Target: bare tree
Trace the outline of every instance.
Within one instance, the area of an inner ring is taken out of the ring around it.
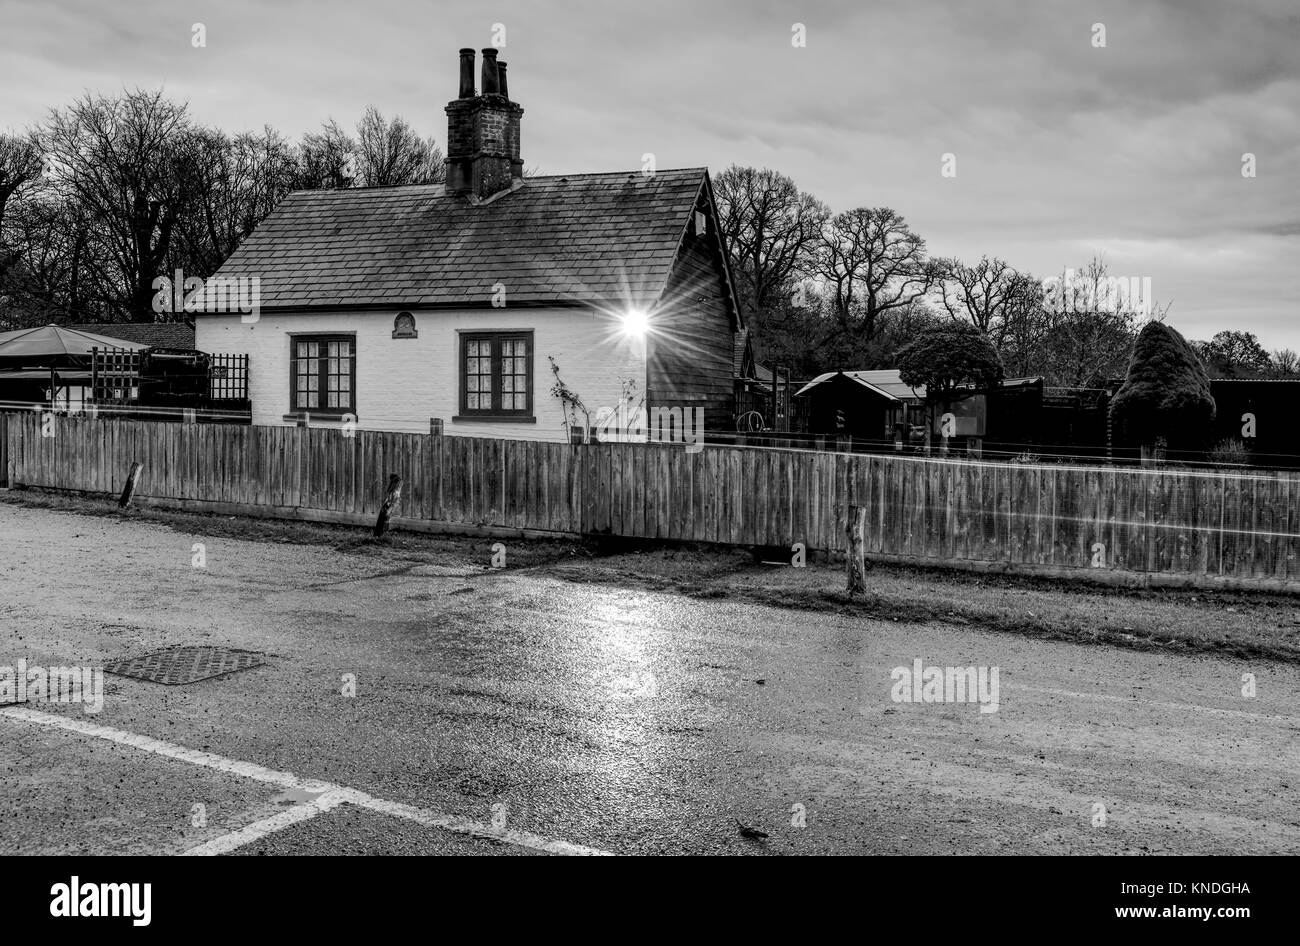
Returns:
[[[1008,285],[1003,304],[1002,323],[999,332],[998,350],[1009,376],[1022,377],[1041,374],[1043,343],[1050,324],[1044,305],[1044,290],[1040,281],[1029,273],[1015,273]]]
[[[829,220],[823,229],[817,255],[816,271],[827,283],[833,316],[845,328],[851,327],[866,340],[874,335],[878,319],[883,313],[910,306],[929,294],[941,275],[938,264],[925,258],[925,241],[908,227],[903,217],[888,208],[858,208],[837,215]]]
[[[999,348],[1006,326],[1006,308],[1018,273],[1002,259],[984,256],[975,265],[967,265],[954,258],[937,261],[941,276],[937,288],[939,302],[951,318],[960,321],[967,321],[984,334]]]
[[[36,319],[153,320],[156,278],[180,269],[188,276],[206,277],[215,271],[292,189],[434,182],[444,177],[443,154],[431,139],[421,139],[402,118],[387,120],[374,108],[366,110],[354,138],[332,121],[294,147],[272,128],[235,135],[191,125],[185,105],[167,100],[161,92],[135,90],[109,96],[88,94],[65,109],[52,111],[44,127],[29,136],[0,134],[0,323],[11,325]]]
[[[0,229],[3,225],[7,206],[11,200],[39,181],[44,165],[39,147],[31,137],[0,133]]]
[[[174,257],[168,264],[205,278],[218,268],[295,185],[299,166],[292,146],[274,129],[267,127],[259,134],[245,133],[232,138],[217,130],[203,130],[195,134],[195,173],[199,184],[191,210],[181,222],[179,229],[180,236]]]
[[[778,296],[785,294],[792,279],[812,271],[814,254],[823,225],[829,214],[828,208],[814,197],[799,190],[793,180],[775,171],[732,165],[714,179],[720,228],[734,271],[747,304],[760,309],[775,307]]]
[[[187,199],[196,192],[193,159],[193,136],[185,105],[166,100],[160,92],[134,90],[112,98],[89,94],[65,110],[52,112],[40,139],[56,170],[50,181],[61,199],[68,204],[87,235],[85,266],[92,281],[88,296],[133,320],[152,321],[153,281],[162,271],[179,220],[186,211]]]
[[[1041,283],[1032,275],[1018,272],[1005,261],[997,258],[982,257],[978,263],[969,266],[956,259],[946,259],[938,262],[941,273],[936,295],[940,305],[952,320],[968,323],[983,333],[994,346],[1011,376],[1023,376],[1037,373],[1042,359],[1042,342],[1048,326],[1044,304],[1044,292]]]
[[[396,115],[390,122],[373,106],[369,106],[357,127],[358,165],[359,181],[366,186],[382,186],[435,183],[445,180],[445,160],[442,152],[431,139],[421,139],[404,119]]]
[[[78,214],[74,205],[69,205],[47,190],[43,189],[19,202],[7,217],[3,236],[9,252],[0,286],[0,306],[24,325],[42,324],[61,319],[83,321],[97,319],[102,314],[85,297],[90,279],[87,255],[88,237],[85,222]]]
[[[1272,352],[1270,359],[1271,365],[1270,372],[1273,378],[1289,378],[1300,376],[1300,356],[1292,349],[1279,349]]]
[[[1066,272],[1045,291],[1047,324],[1043,339],[1043,371],[1050,384],[1062,386],[1095,386],[1124,374],[1141,319],[1128,298],[1116,290],[1104,260],[1095,257],[1078,273]]]
[[[354,186],[358,180],[358,144],[332,119],[322,126],[321,133],[305,133],[299,148],[299,170],[295,182],[295,189],[336,189]]]

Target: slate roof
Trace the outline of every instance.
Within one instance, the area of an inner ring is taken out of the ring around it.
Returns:
[[[649,306],[659,299],[707,174],[704,168],[658,171],[652,176],[631,172],[528,177],[522,186],[478,204],[446,193],[442,184],[382,188],[292,192],[219,269],[217,277],[259,276],[262,309],[371,306],[389,308],[489,306],[495,282],[505,284],[507,306],[602,302]]]
[[[851,380],[892,400],[925,399],[925,386],[913,388],[902,382],[898,370],[887,369],[883,370],[870,370],[835,372],[830,372],[817,376],[795,394],[803,394],[815,386],[830,380],[838,375],[842,374]]]
[[[88,323],[64,326],[69,329],[159,348],[173,348],[193,350],[195,341],[195,331],[193,327],[184,323]]]
[[[819,384],[823,383],[841,374],[852,380],[893,400],[924,400],[927,391],[924,385],[913,388],[902,382],[899,371],[895,369],[882,370],[866,370],[825,373],[816,377],[795,394],[802,394]],[[1007,378],[998,384],[1000,388],[1025,387],[1042,382],[1042,377]]]

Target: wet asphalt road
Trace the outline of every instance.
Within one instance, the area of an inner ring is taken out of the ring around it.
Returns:
[[[266,653],[264,666],[181,687],[107,675],[104,709],[92,716],[75,706],[30,703],[25,707],[359,792],[378,802],[613,853],[1300,853],[1300,667],[1120,651],[991,634],[966,626],[909,625],[560,581],[544,570],[486,569],[491,539],[459,561],[409,567],[373,553],[184,535],[156,525],[0,505],[0,665],[88,665],[180,644],[222,645]],[[0,844],[7,853],[176,853],[211,843],[302,803],[303,796],[266,782],[88,734],[55,729],[0,708]],[[528,854],[528,845],[458,833],[352,803],[235,846],[236,854]],[[890,700],[892,667],[938,665],[1000,668],[1000,707],[992,714],[969,704],[906,704]],[[192,567],[192,542],[206,544],[206,568]],[[736,821],[768,833],[763,841],[741,837]],[[1258,695],[1243,698],[1241,675],[1254,673]]]

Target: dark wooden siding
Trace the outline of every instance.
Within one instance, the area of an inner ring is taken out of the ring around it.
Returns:
[[[647,407],[701,406],[705,409],[705,429],[733,429],[735,406],[733,367],[735,325],[729,307],[725,270],[714,234],[715,220],[708,199],[703,196],[696,209],[706,215],[710,232],[704,236],[696,235],[693,219],[685,234],[647,345]]]

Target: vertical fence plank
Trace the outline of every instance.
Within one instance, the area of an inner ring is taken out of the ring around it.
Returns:
[[[1240,539],[1242,483],[1240,476],[1230,474],[1224,478],[1220,534],[1220,551],[1219,574],[1231,576],[1237,576],[1238,550]]]
[[[1289,581],[1300,580],[1300,509],[1296,508],[1300,501],[1300,481],[1288,474],[1285,478],[1284,507],[1287,513],[1285,530],[1287,535],[1284,552],[1285,564],[1284,577]]]

